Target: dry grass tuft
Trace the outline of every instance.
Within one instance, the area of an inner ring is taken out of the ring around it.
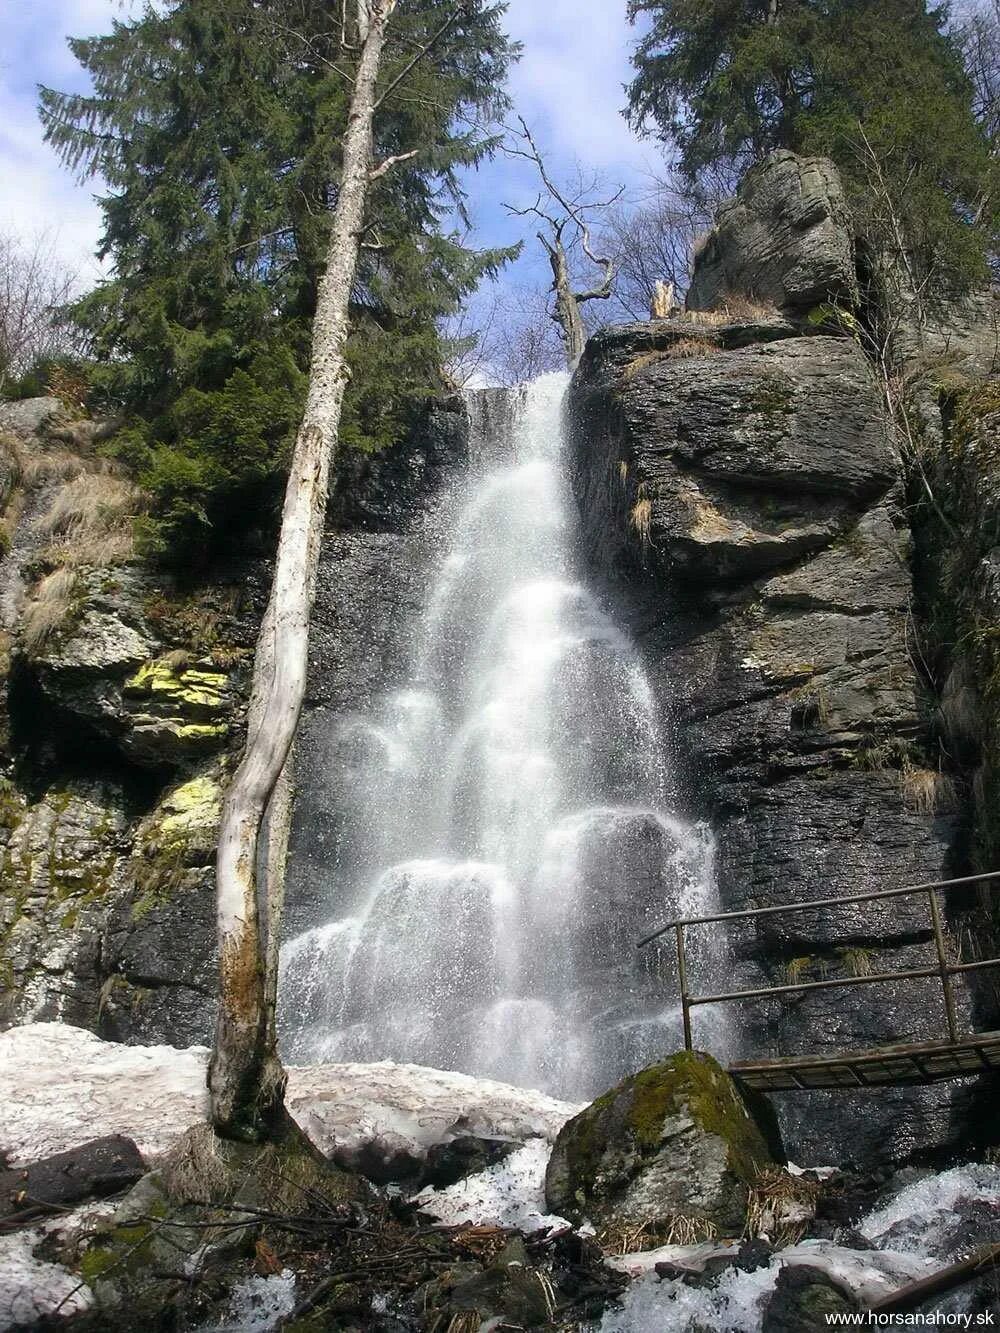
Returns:
[[[52,563],[69,566],[117,564],[129,560],[134,554],[133,520],[142,508],[142,496],[138,489],[112,471],[80,472],[67,480],[55,493],[46,511],[36,522],[36,530],[54,539],[45,556]]]
[[[749,1190],[745,1236],[750,1238],[766,1236],[770,1242],[778,1247],[795,1244],[802,1239],[816,1211],[816,1205],[822,1188],[819,1183],[796,1176],[778,1166],[762,1171]]]
[[[668,360],[690,358],[716,354],[722,350],[718,345],[706,339],[694,337],[681,337],[671,342],[668,346],[643,353],[632,359],[622,371],[622,380],[627,383],[632,381],[637,375],[650,366]]]
[[[679,339],[670,345],[664,352],[664,357],[668,359],[678,359],[698,357],[716,354],[722,350],[718,345],[705,339],[684,337]]]
[[[78,576],[73,570],[61,567],[40,581],[24,614],[21,633],[25,648],[29,655],[40,652],[52,635],[66,626],[72,614]]]
[[[621,1225],[610,1226],[603,1229],[596,1238],[602,1249],[608,1254],[622,1255],[672,1245],[691,1245],[716,1239],[719,1231],[710,1219],[693,1215],[675,1214],[652,1222],[647,1222],[632,1228]]]
[[[623,487],[627,484],[629,473],[629,465],[627,461],[623,460],[619,460],[618,467],[618,473],[619,481]]]
[[[23,455],[24,459],[22,477],[26,486],[30,488],[49,481],[68,480],[80,476],[85,470],[85,465],[80,456],[68,450],[53,449],[42,452],[34,452]]]
[[[917,814],[928,815],[955,809],[957,803],[957,795],[953,779],[938,771],[906,764],[900,772],[900,785],[904,801],[908,808]]]
[[[772,303],[764,302],[745,295],[727,293],[716,309],[708,311],[685,311],[685,318],[695,323],[709,327],[716,327],[737,322],[751,322],[770,321],[780,316],[780,310]]]
[[[630,512],[629,519],[629,526],[637,535],[644,546],[650,546],[651,539],[652,502],[644,497],[637,500]]]

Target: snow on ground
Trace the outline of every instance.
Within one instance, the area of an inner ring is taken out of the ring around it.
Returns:
[[[431,1146],[461,1136],[517,1140],[541,1139],[551,1146],[564,1123],[582,1107],[557,1101],[541,1093],[471,1076],[422,1067],[385,1062],[370,1065],[354,1064],[310,1066],[290,1069],[287,1102],[293,1115],[310,1138],[330,1154],[336,1146],[338,1160],[347,1160],[361,1148],[375,1146],[386,1160],[400,1152],[423,1158]]]
[[[15,1164],[24,1164],[115,1132],[133,1138],[148,1160],[160,1156],[192,1125],[207,1118],[206,1073],[209,1055],[205,1048],[139,1047],[106,1042],[89,1032],[56,1022],[14,1027],[0,1036],[0,1146]],[[289,1070],[288,1109],[321,1150],[345,1159],[366,1146],[388,1159],[402,1152],[423,1158],[430,1146],[461,1135],[553,1141],[563,1123],[580,1108],[537,1093],[466,1075],[388,1063],[309,1066]]]
[[[78,1277],[59,1265],[36,1258],[33,1251],[52,1234],[66,1236],[93,1225],[98,1218],[108,1216],[114,1205],[91,1203],[60,1217],[49,1219],[35,1226],[0,1236],[0,1333],[13,1328],[22,1328],[57,1310],[67,1316],[90,1308],[93,1303],[93,1293]]]
[[[546,1212],[544,1189],[545,1172],[552,1146],[542,1138],[534,1138],[503,1160],[444,1189],[426,1189],[414,1198],[422,1209],[447,1226],[467,1223],[515,1228],[528,1233],[568,1226],[566,1220]]]

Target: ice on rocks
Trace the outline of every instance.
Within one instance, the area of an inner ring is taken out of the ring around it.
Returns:
[[[822,1240],[804,1242],[779,1252],[769,1268],[746,1273],[734,1268],[724,1273],[715,1286],[691,1287],[680,1281],[658,1281],[651,1267],[664,1259],[677,1263],[703,1259],[704,1246],[670,1247],[613,1261],[616,1268],[643,1273],[627,1291],[621,1306],[610,1309],[599,1326],[600,1333],[660,1333],[665,1330],[678,1333],[697,1328],[725,1329],[729,1333],[759,1333],[764,1311],[773,1292],[781,1266],[808,1266],[823,1271],[839,1286],[867,1303],[889,1294],[932,1271],[934,1265],[913,1255],[876,1251],[853,1251]]]
[[[294,1310],[296,1302],[296,1279],[293,1271],[285,1269],[282,1273],[268,1277],[254,1276],[239,1283],[232,1293],[224,1323],[212,1326],[206,1333],[269,1333]]]
[[[924,1255],[939,1253],[939,1242],[945,1230],[945,1223],[958,1221],[957,1215],[962,1206],[989,1203],[1000,1208],[1000,1167],[980,1164],[969,1164],[937,1174],[931,1174],[905,1187],[886,1204],[870,1213],[860,1224],[861,1233],[877,1243],[891,1243],[891,1248]]]

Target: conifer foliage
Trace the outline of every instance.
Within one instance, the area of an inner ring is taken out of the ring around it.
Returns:
[[[709,179],[730,189],[745,168],[773,147],[832,157],[842,172],[862,230],[890,206],[915,270],[948,295],[985,277],[985,255],[997,226],[998,180],[987,137],[973,112],[973,87],[964,69],[958,41],[946,29],[947,10],[916,0],[629,0],[629,17],[643,28],[634,59],[636,74],[629,91],[632,122],[656,133],[678,151],[680,171],[693,187]]]
[[[154,496],[150,546],[168,558],[186,559],[234,524],[259,520],[276,490],[302,412],[312,319],[338,187],[339,157],[357,52],[342,24],[348,7],[326,0],[167,0],[100,37],[71,40],[71,50],[94,82],[91,95],[40,92],[46,136],[77,175],[105,181],[102,256],[110,260],[111,276],[73,308],[111,392],[129,417],[116,446]],[[436,0],[401,0],[382,68],[374,157],[404,159],[372,186],[361,260],[352,298],[351,384],[341,436],[345,445],[377,449],[399,434],[421,397],[440,385],[438,323],[509,252],[467,250],[451,225],[463,212],[457,173],[493,150],[489,134],[473,128],[504,112],[503,84],[513,49],[501,30],[502,2],[474,0],[446,12]],[[413,52],[431,42],[427,56],[412,64]]]

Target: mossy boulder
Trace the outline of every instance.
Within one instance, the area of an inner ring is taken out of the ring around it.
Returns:
[[[691,1234],[739,1234],[744,1229],[749,1188],[774,1161],[765,1136],[735,1084],[715,1060],[704,1054],[686,1051],[625,1080],[567,1123],[557,1138],[546,1175],[546,1198],[549,1209],[570,1219],[628,1235],[643,1229],[670,1232],[678,1227]]]

